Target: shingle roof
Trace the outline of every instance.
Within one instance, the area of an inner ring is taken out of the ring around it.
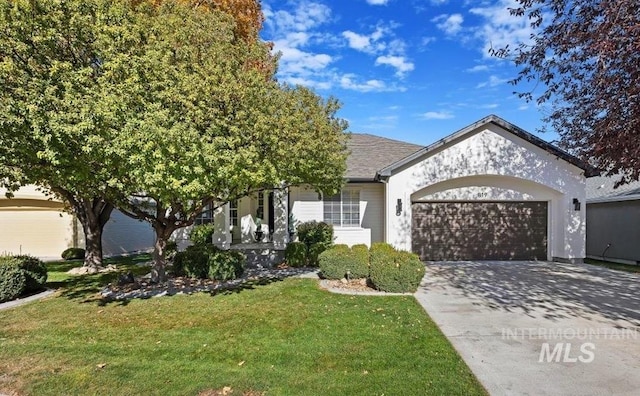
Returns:
[[[351,133],[347,146],[351,154],[347,157],[347,167],[346,178],[352,181],[374,180],[378,171],[398,161],[423,148],[423,146],[367,134]]]
[[[605,202],[631,200],[640,200],[640,181],[638,181],[622,185],[614,189],[614,185],[621,178],[618,176],[596,176],[587,179],[587,183],[586,194],[588,202]]]

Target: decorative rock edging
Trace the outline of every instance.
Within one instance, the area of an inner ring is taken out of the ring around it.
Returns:
[[[320,287],[330,292],[337,294],[351,295],[374,296],[413,296],[415,293],[395,293],[380,291],[370,291],[352,290],[340,288],[332,287],[327,279],[320,279]]]
[[[168,296],[201,292],[212,292],[230,290],[250,286],[255,283],[276,281],[291,277],[304,277],[317,278],[317,269],[309,268],[287,268],[283,269],[263,268],[251,268],[246,270],[242,277],[234,280],[223,282],[216,281],[184,278],[174,278],[159,284],[151,284],[147,278],[138,278],[134,284],[119,286],[111,284],[102,289],[100,293],[102,297],[108,300],[128,300],[138,298],[145,299],[155,297]]]
[[[0,303],[0,310],[8,309],[16,307],[34,301],[47,297],[55,293],[57,290],[48,289],[41,292],[30,296],[2,303]]]

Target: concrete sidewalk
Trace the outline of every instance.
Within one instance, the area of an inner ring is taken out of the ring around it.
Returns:
[[[427,270],[423,283],[415,295],[420,303],[450,341],[486,389],[493,395],[640,395],[640,320],[640,296],[636,291],[640,284],[640,277],[634,274],[626,274],[591,266],[532,262],[516,263],[512,262],[476,263],[427,263]],[[620,307],[612,305],[611,300],[620,300]],[[581,296],[586,290],[592,299]]]
[[[47,297],[55,293],[55,290],[45,290],[45,291],[32,295],[28,297],[22,298],[2,303],[0,303],[0,311],[3,310],[13,308],[31,302]]]

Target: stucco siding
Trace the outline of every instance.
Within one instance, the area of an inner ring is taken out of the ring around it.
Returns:
[[[583,170],[558,158],[545,150],[514,135],[493,124],[487,124],[460,139],[448,143],[438,149],[395,170],[388,180],[387,193],[387,237],[390,243],[400,249],[411,250],[411,202],[421,200],[446,201],[547,201],[549,205],[549,246],[548,259],[558,258],[571,260],[585,258],[585,180]],[[395,206],[398,199],[402,199],[402,212],[400,216],[395,216]],[[580,210],[575,211],[572,202],[575,197],[581,202]]]
[[[631,201],[600,203],[591,203],[587,205],[586,217],[587,221],[587,255],[595,258],[607,260],[640,263],[640,200]]]

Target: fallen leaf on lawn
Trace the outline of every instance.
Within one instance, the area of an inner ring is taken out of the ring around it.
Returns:
[[[242,361],[238,363],[238,366],[242,366],[245,362],[246,361]]]
[[[156,344],[159,344],[163,341],[157,341]]]
[[[367,370],[364,370],[363,373],[365,375],[369,373]]]
[[[99,365],[98,363],[97,368],[104,369],[102,368],[106,367],[106,363],[102,363],[100,364]]]

